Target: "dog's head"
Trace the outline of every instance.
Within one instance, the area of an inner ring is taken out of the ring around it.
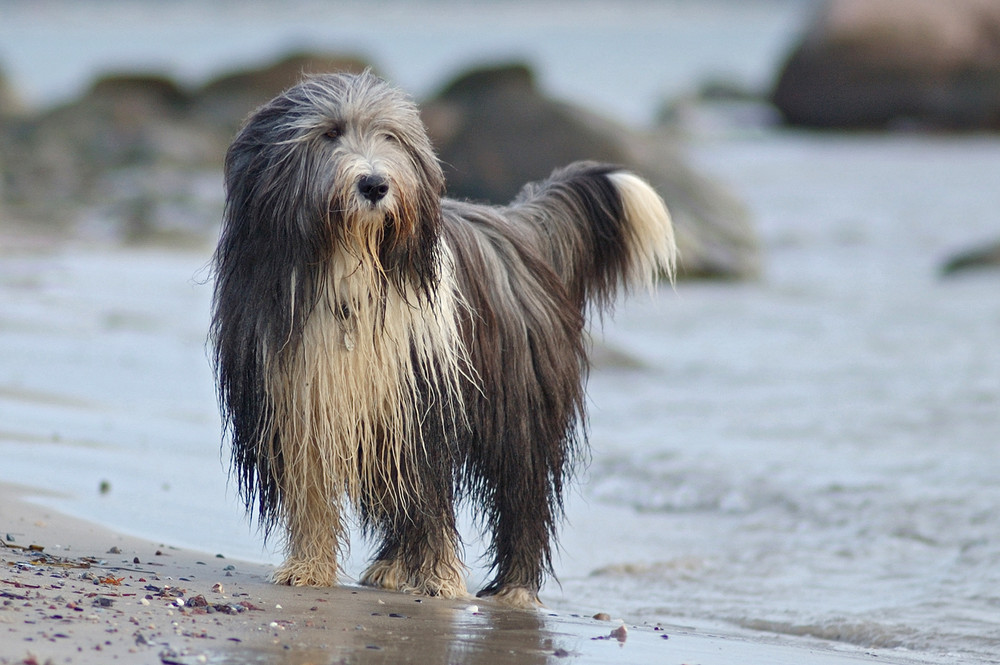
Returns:
[[[435,248],[444,182],[442,172],[414,103],[405,94],[369,73],[359,75],[335,74],[310,77],[256,110],[246,121],[226,155],[227,209],[225,223],[227,232],[246,234],[274,242],[276,252],[308,253],[312,262],[323,262],[337,246],[366,266],[371,266],[391,280],[401,280],[405,272],[419,271]]]

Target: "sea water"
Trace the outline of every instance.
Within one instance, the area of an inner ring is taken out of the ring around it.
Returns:
[[[633,298],[605,328],[605,344],[634,357],[630,367],[599,369],[590,381],[594,456],[571,531],[580,537],[567,551],[561,598],[613,602],[627,615],[723,619],[741,627],[879,646],[990,659],[1000,652],[1000,337],[999,271],[942,278],[939,269],[949,252],[1000,234],[1000,141],[995,138],[847,137],[776,133],[750,138],[717,140],[691,146],[696,163],[734,187],[754,211],[763,244],[765,268],[761,281],[744,284],[683,284],[652,299]],[[595,505],[622,512],[613,527],[592,517]]]
[[[748,205],[761,239],[761,279],[743,283],[683,283],[621,301],[614,316],[594,331],[598,361],[589,382],[591,456],[569,498],[556,583],[542,590],[546,602],[559,611],[605,611],[632,621],[708,626],[796,642],[808,636],[861,645],[882,654],[940,663],[996,662],[1000,647],[1000,305],[997,271],[941,278],[940,265],[951,252],[1000,237],[1000,140],[990,136],[822,135],[773,130],[698,133],[681,144],[693,164],[732,189]],[[47,501],[62,510],[170,544],[269,562],[280,558],[247,523],[228,479],[206,343],[210,290],[207,246],[198,252],[85,246],[0,249],[0,479],[60,493]],[[652,117],[661,91],[682,91],[707,74],[728,73],[753,85],[764,80],[806,3],[628,3],[634,14],[580,12],[570,30],[552,4],[518,24],[491,2],[500,37],[479,59],[521,53],[536,59],[549,89],[638,125]],[[1,42],[7,71],[37,99],[53,99],[72,87],[61,68],[40,55],[30,77],[28,37],[64,34],[92,71],[129,49],[196,79],[211,70],[186,58],[193,49],[215,65],[277,50],[297,33],[320,42],[295,16],[279,23],[269,5],[240,3],[244,13],[197,14],[196,27],[156,39],[113,38],[97,9],[123,12],[118,24],[139,28],[142,11],[120,3],[5,3],[0,6],[0,31],[47,10],[46,20]],[[440,57],[423,37],[494,40],[475,14],[453,3],[424,3],[416,16],[394,3],[375,4],[394,11],[392,44],[343,5],[331,4],[385,68],[423,93],[475,55],[472,44]],[[231,43],[219,54],[197,39],[201,29]],[[356,575],[368,551],[359,542],[347,566]],[[169,8],[151,32],[185,15]],[[621,76],[629,62],[642,76]],[[202,5],[169,4],[190,12]],[[470,537],[470,556],[482,548]],[[404,46],[421,58],[401,57]]]

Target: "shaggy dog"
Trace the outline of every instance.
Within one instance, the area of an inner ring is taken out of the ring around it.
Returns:
[[[252,113],[234,140],[225,160],[226,210],[217,252],[211,338],[225,430],[231,440],[233,471],[248,509],[257,513],[266,535],[275,526],[283,527],[287,559],[273,574],[277,584],[328,586],[338,582],[338,553],[346,544],[345,509],[354,509],[364,534],[379,544],[362,584],[447,598],[467,595],[455,515],[456,501],[470,500],[488,534],[492,579],[480,593],[514,606],[534,606],[545,573],[551,573],[553,545],[565,484],[584,443],[585,314],[608,307],[620,286],[652,284],[658,274],[672,276],[675,252],[672,224],[662,200],[641,178],[614,166],[578,162],[523,190],[509,206],[493,207],[445,199],[443,175],[414,103],[401,92],[368,73],[310,77]]]

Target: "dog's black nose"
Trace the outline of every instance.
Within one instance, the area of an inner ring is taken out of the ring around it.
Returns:
[[[389,185],[386,179],[379,175],[365,175],[359,180],[358,185],[359,191],[363,197],[372,203],[376,203],[386,196],[389,190]]]

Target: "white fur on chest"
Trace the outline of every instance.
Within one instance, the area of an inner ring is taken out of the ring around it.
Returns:
[[[409,288],[404,293],[392,286],[378,289],[378,266],[366,265],[343,252],[334,257],[323,292],[305,324],[300,344],[271,384],[286,478],[312,478],[332,503],[347,497],[356,507],[363,498],[380,502],[390,498],[403,506],[418,488],[411,487],[402,468],[423,443],[421,424],[425,418],[462,418],[460,397],[463,382],[473,380],[457,324],[461,299],[457,291],[450,251],[442,247],[439,269],[440,280],[432,303]],[[303,473],[287,474],[288,467],[296,467]],[[286,493],[297,494],[294,488],[284,487]]]

